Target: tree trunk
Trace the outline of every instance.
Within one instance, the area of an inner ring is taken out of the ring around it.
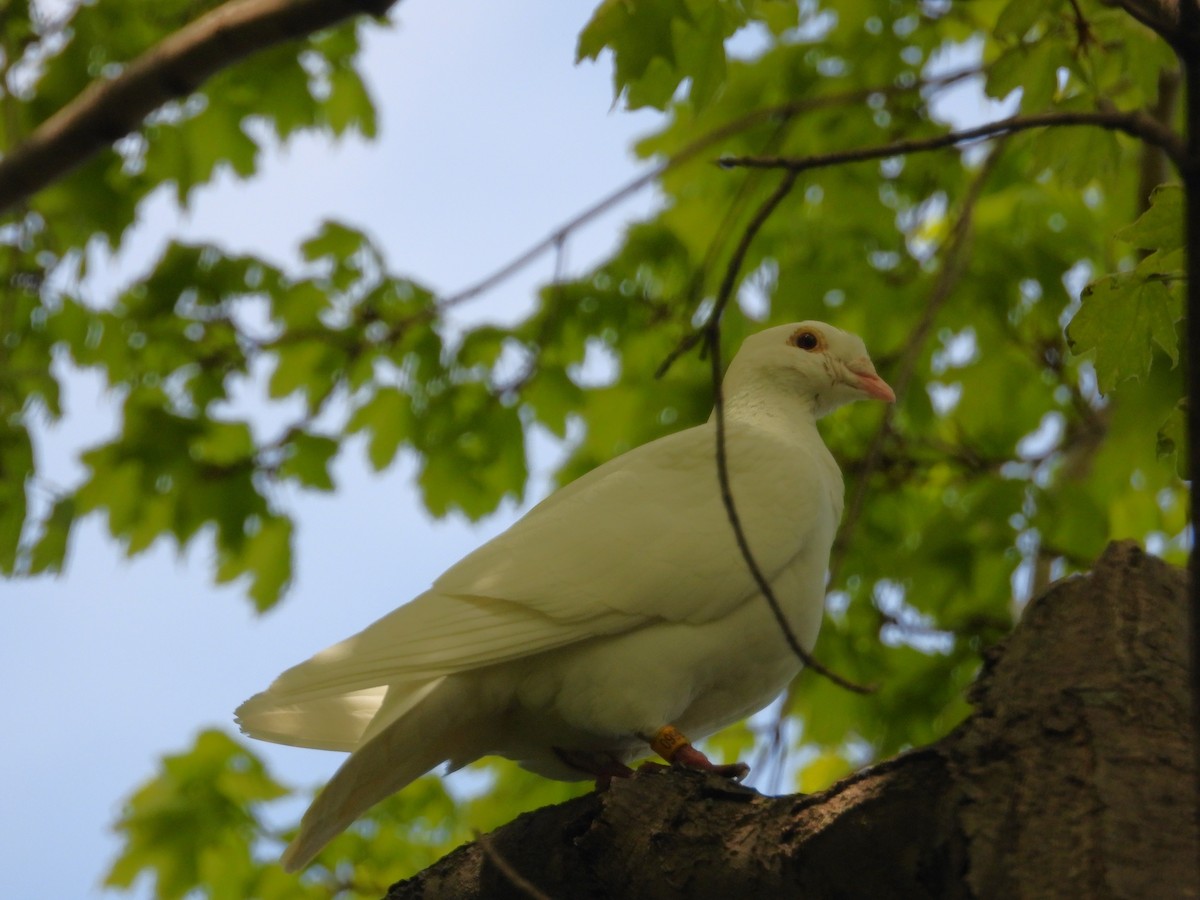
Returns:
[[[860,772],[818,795],[769,797],[714,776],[676,770],[645,771],[602,792],[526,814],[390,890],[386,898],[644,898],[841,897],[866,898],[1164,898],[1200,897],[1196,876],[1200,845],[1193,810],[1196,797],[1187,666],[1187,575],[1127,543],[1111,544],[1090,574],[1058,582],[1031,603],[1006,643],[989,653],[971,695],[974,714],[944,740]]]

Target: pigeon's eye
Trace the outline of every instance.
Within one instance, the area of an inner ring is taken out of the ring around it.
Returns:
[[[813,331],[800,331],[794,335],[792,340],[795,346],[806,351],[812,351],[817,349],[820,345],[819,337]]]

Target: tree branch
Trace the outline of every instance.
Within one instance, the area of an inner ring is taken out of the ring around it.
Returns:
[[[0,211],[6,210],[56,181],[108,145],[137,129],[147,115],[167,102],[191,94],[212,75],[265,48],[305,36],[359,14],[383,15],[397,0],[231,0],[169,36],[126,66],[114,79],[93,81],[81,94],[39,126],[32,135],[0,160]]]
[[[859,772],[818,794],[768,797],[719,777],[676,769],[648,770],[568,802],[522,815],[490,835],[491,846],[549,896],[574,900],[721,897],[1005,898],[1010,897],[1194,897],[1193,871],[1200,833],[1188,816],[1189,797],[1178,788],[1192,775],[1192,738],[1186,727],[1186,574],[1126,543],[1111,545],[1089,575],[1062,581],[1030,604],[1007,642],[989,655],[969,698],[975,712],[942,740]],[[391,887],[386,900],[441,897],[459,900],[528,900],[490,860],[486,846],[463,845],[416,877]]]
[[[1182,165],[1187,156],[1184,142],[1176,133],[1142,112],[1101,111],[1097,112],[1061,112],[1005,119],[975,127],[922,139],[903,140],[886,144],[802,157],[775,156],[771,157],[722,157],[717,164],[730,168],[759,168],[780,169],[795,173],[845,164],[908,155],[942,149],[983,139],[1045,127],[1088,126],[1125,133],[1160,147],[1178,165]]]
[[[723,503],[738,546],[745,563],[778,624],[789,647],[802,663],[842,687],[857,693],[870,693],[875,689],[853,683],[820,664],[799,642],[791,628],[771,587],[753,555],[740,520],[732,494],[728,465],[722,381],[723,377],[720,342],[720,324],[723,313],[733,294],[742,263],[754,238],[770,216],[791,191],[798,173],[787,173],[777,188],[763,203],[747,226],[729,262],[711,314],[702,330],[710,360],[714,398],[717,473]]]
[[[502,855],[492,843],[490,835],[484,835],[475,830],[475,841],[482,851],[487,860],[498,869],[511,885],[531,900],[551,900],[551,898],[518,872]]]
[[[926,90],[940,90],[979,74],[982,70],[969,67],[935,79],[919,81],[909,86],[888,85],[841,93],[794,100],[750,112],[713,129],[685,146],[658,165],[615,190],[561,225],[544,238],[498,269],[471,285],[447,296],[439,302],[439,308],[447,308],[467,301],[493,288],[563,242],[572,232],[585,225],[720,141],[741,133],[756,125],[776,119],[786,120],[807,112],[850,105],[880,94],[889,96]]]

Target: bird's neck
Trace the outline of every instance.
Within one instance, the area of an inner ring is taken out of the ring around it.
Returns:
[[[796,391],[793,386],[772,379],[760,378],[756,379],[738,379],[732,384],[726,383],[724,397],[724,415],[728,423],[749,425],[781,433],[793,438],[819,436],[817,430],[816,398],[809,394]]]

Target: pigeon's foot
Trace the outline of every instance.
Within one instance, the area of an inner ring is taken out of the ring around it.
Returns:
[[[612,754],[608,753],[553,747],[554,752],[560,760],[571,767],[596,779],[596,790],[606,790],[611,784],[613,778],[625,778],[633,775],[633,770]]]
[[[701,752],[689,744],[678,749],[671,761],[674,766],[710,772],[740,782],[749,774],[750,768],[746,763],[740,762],[729,764],[714,764]]]
[[[687,738],[672,725],[667,725],[660,729],[649,742],[651,749],[675,766],[713,773],[739,782],[749,774],[749,766],[741,762],[729,764],[714,764],[700,751],[695,748]]]

